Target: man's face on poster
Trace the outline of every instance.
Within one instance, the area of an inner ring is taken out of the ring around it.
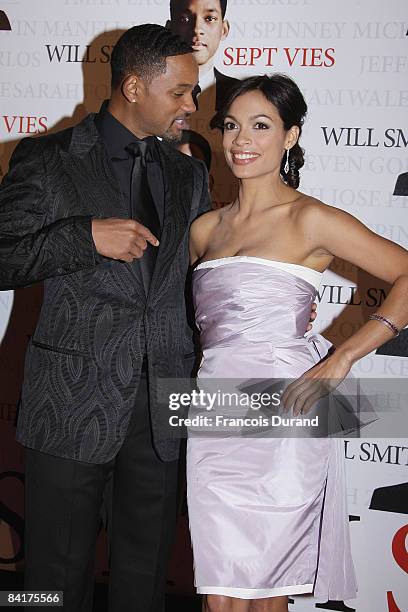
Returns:
[[[194,56],[199,66],[203,65],[212,59],[216,52],[220,43],[227,35],[229,30],[229,26],[227,21],[223,20],[221,6],[219,0],[178,0],[174,5],[172,12],[171,27],[172,31],[178,34],[193,47]]]

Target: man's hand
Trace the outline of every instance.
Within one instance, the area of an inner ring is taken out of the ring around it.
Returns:
[[[310,321],[306,329],[307,333],[308,332],[313,328],[312,322],[316,319],[317,315],[317,304],[314,302],[312,305],[310,317]]]
[[[148,242],[155,247],[159,245],[158,239],[146,227],[134,220],[129,219],[111,218],[106,219],[92,219],[92,234],[96,249],[98,253],[106,257],[131,263],[134,259],[142,257]]]

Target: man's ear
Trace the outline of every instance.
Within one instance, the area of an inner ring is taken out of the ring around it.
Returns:
[[[133,103],[138,101],[145,91],[145,85],[142,79],[140,79],[136,74],[131,74],[126,77],[123,81],[121,86],[121,90],[123,95],[129,103]]]
[[[226,19],[224,21],[223,19],[222,30],[221,40],[222,40],[226,39],[229,33],[230,29],[230,25],[228,20]]]

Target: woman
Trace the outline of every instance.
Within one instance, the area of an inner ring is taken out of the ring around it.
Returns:
[[[353,216],[297,191],[304,154],[298,143],[307,106],[295,83],[283,75],[246,78],[233,93],[220,117],[226,161],[239,181],[239,196],[230,205],[203,215],[191,225],[191,258],[196,319],[204,355],[198,378],[298,378],[283,395],[283,402],[295,414],[308,411],[320,393],[318,380],[342,381],[355,362],[393,337],[408,321],[408,252],[371,232]],[[343,441],[324,438],[190,438],[188,442],[188,498],[197,590],[205,595],[204,610],[242,612],[257,610],[287,612],[289,594],[314,593],[316,598],[340,600],[356,597],[356,585],[350,550],[344,483]],[[333,353],[326,355],[330,344],[322,336],[304,337],[313,300],[323,273],[336,255],[394,285],[377,314]]]

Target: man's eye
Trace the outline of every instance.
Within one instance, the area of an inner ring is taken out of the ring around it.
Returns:
[[[232,130],[236,128],[236,124],[230,121],[228,121],[224,123],[223,128],[228,131]]]
[[[175,91],[174,96],[179,97],[181,97],[185,94],[183,93],[176,93]]]
[[[255,128],[258,129],[269,129],[269,126],[262,122],[258,122],[255,124]]]
[[[217,17],[213,16],[207,16],[205,19],[210,22],[217,21]]]
[[[180,16],[180,20],[179,18],[180,23],[188,23],[190,21],[190,17],[186,15],[184,15]]]

